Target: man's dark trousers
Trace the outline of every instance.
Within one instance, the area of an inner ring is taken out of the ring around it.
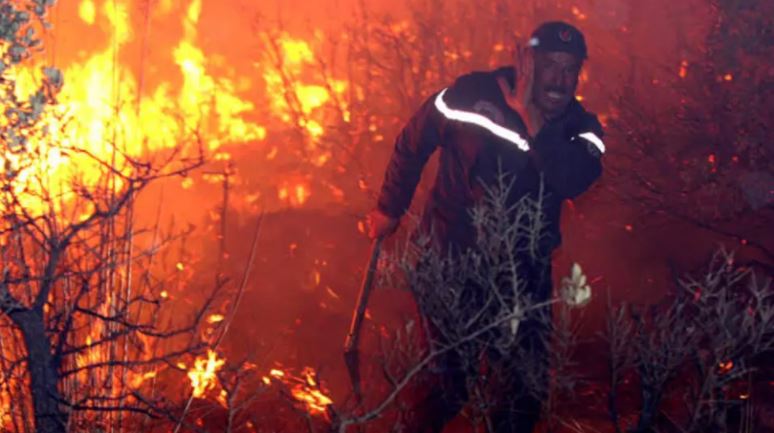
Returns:
[[[511,353],[504,353],[484,342],[498,340],[502,332],[510,332],[509,322],[495,328],[484,337],[479,351],[475,347],[471,352],[483,354],[487,364],[499,381],[496,385],[497,403],[489,412],[489,418],[496,433],[531,433],[540,416],[542,404],[540,396],[545,396],[547,392],[548,354],[547,344],[550,331],[550,306],[530,312],[519,324],[516,342]],[[425,398],[416,406],[407,431],[414,433],[441,433],[445,425],[458,415],[469,399],[467,383],[481,373],[479,359],[466,359],[456,350],[451,350],[438,355],[430,370],[434,377],[430,378],[431,387]],[[549,258],[528,266],[522,265],[532,261],[526,258],[522,261],[520,276],[526,283],[526,292],[534,303],[547,301],[551,294],[551,268]],[[443,321],[433,320],[433,311],[424,311],[420,296],[418,302],[430,339],[437,349],[449,343],[436,324]],[[525,371],[525,355],[531,368]],[[471,350],[462,350],[466,357],[470,355]],[[482,293],[477,302],[484,299],[486,295]],[[473,285],[472,290],[482,290]],[[529,375],[529,380],[525,380],[525,375]]]

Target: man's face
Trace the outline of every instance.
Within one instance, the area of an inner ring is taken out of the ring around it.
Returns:
[[[533,91],[533,100],[538,109],[549,119],[554,118],[562,114],[574,97],[582,62],[578,57],[573,54],[565,52],[546,52],[538,50],[534,51],[535,69]]]

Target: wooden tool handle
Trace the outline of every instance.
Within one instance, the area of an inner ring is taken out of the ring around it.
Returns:
[[[357,349],[359,339],[360,329],[362,325],[373,285],[373,280],[375,275],[383,237],[377,237],[372,244],[370,258],[361,286],[356,306],[345,342],[344,347],[346,353]]]

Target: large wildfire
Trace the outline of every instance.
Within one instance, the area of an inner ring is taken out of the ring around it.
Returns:
[[[293,19],[315,15],[302,24],[271,18],[261,2],[185,0],[62,0],[49,7],[50,27],[31,20],[43,43],[20,65],[0,64],[0,90],[12,82],[18,101],[37,100],[42,83],[58,83],[49,103],[31,108],[41,119],[0,149],[0,265],[0,432],[33,432],[33,356],[51,356],[44,366],[58,369],[53,399],[68,417],[70,431],[227,432],[263,432],[257,409],[282,419],[290,411],[311,432],[317,423],[332,424],[351,406],[340,350],[368,246],[362,214],[374,204],[392,139],[424,98],[470,70],[498,67],[510,60],[509,44],[551,11],[588,30],[593,56],[580,74],[577,99],[595,111],[610,137],[610,177],[632,172],[637,195],[617,184],[612,205],[601,200],[588,205],[569,201],[563,216],[570,225],[556,269],[575,259],[589,264],[595,286],[625,286],[636,278],[650,297],[662,267],[617,278],[611,267],[630,269],[641,265],[615,256],[647,233],[651,212],[664,216],[696,197],[698,215],[672,212],[681,221],[745,247],[759,248],[760,233],[713,223],[739,220],[733,206],[703,207],[723,202],[724,191],[761,209],[771,205],[771,190],[737,193],[737,179],[767,171],[763,146],[754,146],[755,119],[726,125],[696,115],[690,133],[667,128],[657,134],[650,117],[682,121],[717,94],[734,103],[732,90],[765,73],[753,68],[747,75],[730,60],[705,67],[711,49],[692,51],[712,29],[698,14],[685,21],[695,27],[676,25],[675,44],[664,33],[639,27],[637,13],[667,19],[641,1],[623,8],[614,1],[554,1],[556,11],[540,0],[515,14],[508,2],[432,1],[376,2],[389,13],[371,16],[366,2],[351,0],[352,21],[324,27],[317,18],[330,2],[311,2],[309,11],[287,0]],[[365,312],[372,336],[381,343],[416,331],[413,300],[388,294]],[[720,351],[705,370],[732,381],[745,362]],[[712,141],[735,141],[728,149],[713,143],[663,152],[651,143]],[[387,365],[408,354],[398,353],[368,374],[390,383],[398,383]],[[618,204],[622,197],[652,206],[645,217]],[[430,176],[424,175],[412,206],[423,206]],[[673,177],[641,176],[680,170],[679,188],[672,188]],[[752,402],[751,388],[722,390]],[[18,115],[5,109],[0,128],[4,132]],[[127,192],[141,174],[152,182]],[[709,79],[711,92],[689,86]],[[401,316],[394,336],[388,330],[394,315]],[[45,343],[30,357],[33,337]],[[650,57],[660,58],[649,70],[640,64]],[[0,55],[19,48],[0,42]],[[267,235],[264,218],[279,221]],[[618,141],[637,143],[621,151]],[[37,319],[40,328],[22,328]],[[703,301],[698,288],[692,302]]]
[[[347,82],[331,77],[324,81],[306,82],[297,78],[315,61],[309,42],[281,33],[272,39],[274,64],[249,62],[250,75],[243,75],[224,63],[224,58],[208,54],[201,45],[200,22],[203,11],[203,0],[147,2],[127,0],[83,0],[58,4],[53,10],[54,32],[46,36],[46,53],[21,69],[10,71],[20,99],[28,99],[49,71],[43,68],[53,62],[65,80],[54,104],[46,108],[37,134],[28,136],[33,159],[9,151],[1,157],[4,168],[15,173],[14,194],[30,215],[74,211],[76,220],[85,218],[95,209],[72,204],[79,192],[99,185],[117,191],[123,187],[120,174],[130,174],[130,160],[149,158],[154,161],[174,153],[178,159],[202,157],[215,162],[228,162],[232,157],[226,147],[249,146],[260,150],[266,161],[296,157],[290,149],[266,142],[269,124],[276,130],[297,128],[304,132],[304,159],[317,168],[330,163],[330,152],[316,146],[325,129],[321,108],[348,90]],[[99,321],[93,324],[81,323],[80,339],[84,349],[75,354],[72,389],[74,393],[84,385],[107,384],[120,388],[110,375],[127,375],[120,380],[137,390],[153,385],[167,369],[118,371],[108,368],[97,371],[90,366],[109,365],[117,352],[106,349],[104,342],[113,330]],[[273,363],[264,367],[250,366],[265,387],[279,386],[311,414],[325,415],[325,407],[331,402],[311,367],[303,367],[297,376],[291,368],[280,369]],[[179,361],[175,367],[188,375],[191,398],[214,400],[226,407],[225,392],[218,384],[218,373],[226,362],[223,352],[208,349],[201,357]],[[314,192],[306,177],[291,172],[272,180],[275,197],[266,199],[257,195],[232,198],[232,207],[253,207],[258,199],[274,207],[303,206]],[[18,429],[23,420],[12,416],[11,396],[26,380],[6,376],[0,395],[0,419],[7,430]],[[159,44],[148,39],[149,22],[174,29],[179,38]],[[118,298],[96,300],[95,312],[109,318]],[[195,189],[195,178],[186,175],[178,186],[183,191]],[[205,322],[214,328],[224,321],[224,315],[211,314]],[[167,288],[157,293],[159,299],[171,301],[177,296]],[[222,177],[218,173],[201,176],[202,181],[219,184]],[[119,174],[106,181],[105,161]],[[255,95],[268,102],[267,109],[256,109]],[[177,261],[175,271],[182,276],[188,265]],[[339,115],[348,121],[346,103]],[[151,341],[140,341],[139,347],[150,347]],[[239,177],[233,174],[229,182],[240,183]],[[68,44],[69,38],[77,39],[71,48]],[[49,192],[59,197],[49,201]]]
[[[37,58],[36,65],[15,73],[20,98],[28,97],[42,77],[42,65],[53,57],[66,59],[57,64],[65,78],[55,106],[49,108],[42,123],[46,132],[45,138],[32,142],[40,154],[33,167],[23,166],[14,154],[4,155],[5,164],[18,169],[23,180],[17,183],[20,189],[27,188],[44,173],[51,186],[66,188],[75,177],[89,185],[97,183],[102,172],[95,160],[110,161],[116,167],[126,166],[124,158],[137,158],[160,153],[188,142],[183,155],[193,156],[198,144],[215,160],[229,160],[231,155],[222,146],[245,144],[262,148],[268,161],[290,151],[277,144],[266,143],[267,123],[302,128],[307,138],[302,158],[319,167],[329,162],[331,153],[315,145],[325,131],[320,108],[335,98],[344,120],[350,119],[341,95],[348,90],[347,82],[330,76],[326,81],[306,83],[300,79],[305,68],[315,62],[310,44],[283,33],[272,39],[275,65],[253,62],[251,76],[242,76],[223,64],[224,58],[211,58],[198,43],[202,1],[194,0],[177,4],[166,0],[143,12],[142,2],[82,0],[78,3],[76,16],[69,16],[74,21],[56,27],[55,40],[63,34],[82,35],[95,38],[94,51],[79,49],[78,54],[53,52],[54,56]],[[136,24],[142,13],[167,24],[177,20],[181,30],[179,40],[170,42],[168,51],[159,53]],[[276,180],[276,200],[293,205],[303,205],[312,193],[305,179],[290,177]],[[28,209],[39,209],[42,205],[33,201],[42,191],[25,189]],[[268,101],[268,110],[256,110],[256,102],[249,98],[261,92]],[[55,8],[56,14],[73,14],[72,4],[64,4]],[[151,51],[167,63],[149,64]],[[193,188],[192,179],[186,178],[183,188]],[[79,149],[88,154],[87,158],[68,149]],[[139,46],[141,51],[139,61],[132,56]],[[259,121],[257,113],[270,116]]]

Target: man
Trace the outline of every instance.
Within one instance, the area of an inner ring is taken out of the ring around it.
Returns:
[[[368,215],[369,234],[372,238],[388,236],[396,230],[400,219],[409,206],[425,163],[436,148],[440,148],[439,170],[422,218],[421,229],[432,230],[433,243],[443,251],[463,251],[476,245],[470,210],[484,195],[484,185],[493,185],[500,171],[513,174],[516,178],[508,197],[511,205],[526,195],[534,195],[544,186],[543,210],[549,227],[539,249],[549,258],[547,266],[529,273],[528,289],[538,301],[550,297],[550,254],[561,242],[559,227],[561,205],[564,200],[574,198],[586,191],[601,174],[601,157],[605,149],[602,140],[602,128],[596,117],[584,109],[575,97],[580,70],[587,57],[587,48],[582,32],[565,22],[546,22],[534,31],[527,47],[516,47],[513,66],[485,72],[474,72],[457,79],[453,85],[431,96],[415,114],[397,138],[394,151],[388,166],[376,209]],[[455,359],[444,359],[442,363],[443,385],[439,392],[433,392],[425,404],[422,424],[415,427],[422,432],[438,432],[460,409],[466,396],[464,373],[455,370]],[[496,432],[530,432],[539,415],[540,402],[528,397],[513,399],[513,405],[493,415]]]

